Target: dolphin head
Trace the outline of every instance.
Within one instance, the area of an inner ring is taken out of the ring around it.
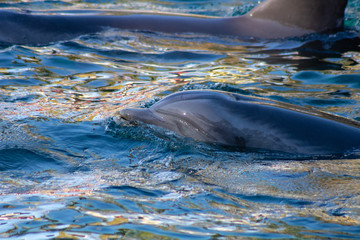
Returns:
[[[137,121],[165,128],[171,130],[184,137],[190,137],[198,141],[223,144],[228,145],[232,145],[243,148],[245,144],[243,139],[235,134],[234,127],[230,121],[226,121],[223,115],[225,113],[222,109],[230,107],[232,102],[237,100],[232,96],[214,91],[187,91],[173,94],[161,100],[147,109],[135,108],[125,108],[120,111],[120,117],[127,121]],[[222,104],[225,100],[227,104]]]

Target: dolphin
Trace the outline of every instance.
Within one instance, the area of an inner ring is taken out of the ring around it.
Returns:
[[[300,36],[312,33],[335,31],[343,28],[344,18],[344,11],[348,0],[265,0],[245,15],[234,17],[210,17],[194,15],[185,15],[158,13],[154,14],[125,11],[79,10],[69,11],[26,11],[10,9],[0,9],[0,41],[9,44],[42,45],[64,40],[69,40],[85,34],[99,32],[109,27],[117,29],[130,30],[141,30],[170,33],[198,33],[214,35],[227,35],[239,37],[249,37],[273,39]]]
[[[349,151],[356,151],[360,146],[360,123],[349,119],[319,111],[309,109],[302,107],[263,98],[212,90],[191,90],[175,93],[166,97],[149,108],[126,108],[119,111],[119,119],[132,122],[141,122],[161,127],[173,131],[181,136],[192,138],[197,141],[237,147],[241,149],[259,149],[298,154],[316,155],[343,154]]]

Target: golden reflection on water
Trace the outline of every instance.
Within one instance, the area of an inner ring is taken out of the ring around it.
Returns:
[[[219,56],[217,60],[204,63],[198,62],[165,62],[161,63],[151,62],[151,56],[146,62],[136,61],[118,62],[112,58],[93,53],[74,54],[57,46],[51,47],[24,47],[29,51],[40,56],[18,56],[17,63],[32,64],[34,67],[27,67],[1,68],[3,79],[15,77],[25,79],[29,72],[34,72],[34,78],[46,82],[38,86],[12,86],[3,87],[1,91],[4,96],[14,94],[14,89],[18,88],[22,93],[25,88],[28,93],[40,96],[36,100],[30,103],[20,103],[27,108],[19,110],[25,115],[34,115],[39,111],[50,117],[61,118],[70,118],[74,121],[101,119],[111,116],[121,107],[134,105],[145,100],[150,99],[164,92],[174,91],[179,89],[186,84],[206,83],[213,82],[239,86],[244,90],[264,96],[280,96],[286,98],[304,99],[314,97],[325,100],[331,97],[326,93],[340,91],[348,86],[340,84],[334,85],[317,84],[305,85],[291,79],[291,75],[296,73],[291,65],[273,65],[261,61],[251,59],[255,56],[245,52],[261,49],[260,45],[248,46],[233,44],[207,42],[198,38],[194,41],[189,41],[193,38],[176,39],[149,35],[133,34],[127,33],[131,41],[125,41],[126,47],[131,47],[138,53],[151,54],[158,54],[171,51],[192,51],[201,54],[213,54]],[[81,63],[87,63],[105,67],[102,71],[88,71],[66,75],[56,73],[61,69],[57,69],[52,66],[46,66],[45,59],[63,57],[70,61]],[[99,44],[78,40],[81,44],[96,49],[122,49],[116,42],[111,43],[103,41]],[[359,64],[349,66],[347,62],[341,62],[345,69],[344,74],[357,72]],[[325,106],[324,110],[341,113],[347,111],[341,106]],[[355,53],[349,52],[343,55],[359,62],[359,56]],[[295,52],[288,56],[293,59],[297,57]],[[358,94],[353,94],[354,100],[358,102]],[[330,74],[338,74],[333,71],[326,71]],[[13,108],[18,109],[15,103]]]
[[[45,171],[50,177],[45,180],[26,178],[17,178],[3,174],[0,182],[4,193],[13,191],[16,199],[24,199],[28,196],[41,196],[59,205],[41,208],[45,203],[41,201],[24,215],[10,204],[8,209],[15,208],[13,212],[0,214],[0,220],[19,220],[48,221],[46,214],[54,209],[70,209],[99,219],[87,225],[94,227],[117,227],[115,234],[104,234],[75,231],[87,224],[75,223],[65,225],[57,224],[47,225],[48,235],[53,232],[55,238],[119,238],[170,239],[154,233],[120,228],[127,224],[154,226],[158,229],[193,235],[212,235],[204,230],[232,233],[256,232],[288,234],[294,237],[304,238],[317,236],[303,234],[317,231],[287,224],[287,218],[315,218],[317,222],[337,224],[343,226],[360,226],[360,160],[284,161],[262,161],[258,155],[248,157],[234,153],[219,154],[210,160],[191,156],[187,158],[180,155],[152,163],[145,161],[151,152],[141,146],[132,146],[128,151],[127,159],[130,165],[134,162],[139,165],[124,169],[118,166],[115,158],[105,158],[99,154],[92,154],[92,162],[112,162],[112,167],[95,169],[85,172],[60,173],[55,170]],[[109,31],[93,37],[80,38],[73,41],[74,46],[66,43],[43,47],[12,46],[10,52],[17,52],[10,66],[0,68],[0,81],[10,81],[10,84],[0,86],[0,98],[4,98],[0,106],[0,120],[10,122],[0,135],[1,141],[31,148],[40,144],[42,151],[73,166],[80,163],[65,154],[49,148],[51,139],[38,134],[30,126],[11,124],[24,119],[62,119],[64,124],[97,121],[103,121],[125,107],[133,107],[191,86],[208,87],[212,83],[267,97],[275,97],[295,104],[309,106],[354,118],[359,117],[359,88],[351,83],[323,81],[315,84],[293,78],[296,73],[308,70],[306,62],[319,58],[317,63],[335,64],[339,68],[316,71],[331,76],[359,74],[360,53],[349,50],[337,58],[308,56],[295,49],[286,50],[287,43],[249,42],[245,43],[229,38],[210,38],[206,36],[176,36],[139,33]],[[160,190],[168,192],[163,196],[157,197],[135,196],[115,196],[102,191],[110,186],[128,186],[150,190]],[[123,213],[104,209],[91,210],[91,204],[82,206],[76,205],[80,200],[95,200],[120,206],[118,200],[127,199],[141,208],[139,212],[127,210]],[[188,214],[164,213],[165,209],[151,204],[163,203],[166,209],[187,209]],[[177,55],[166,57],[166,53],[176,52],[195,53],[195,60]],[[139,4],[157,5],[155,1],[136,1],[137,3],[119,3],[124,5]],[[77,6],[91,7],[95,6],[78,1]],[[12,230],[1,233],[1,237],[11,236]],[[210,196],[216,196],[221,200],[206,199]],[[212,206],[212,211],[198,212]],[[20,84],[13,79],[29,81]],[[263,202],[257,201],[256,196],[264,198]],[[277,44],[280,50],[270,49]],[[340,214],[331,213],[339,208]],[[143,167],[150,172],[142,171]]]

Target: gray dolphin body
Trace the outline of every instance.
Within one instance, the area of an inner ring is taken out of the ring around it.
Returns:
[[[138,121],[162,127],[171,130],[184,137],[189,137],[201,142],[215,143],[243,148],[265,149],[284,152],[316,155],[321,154],[340,154],[360,148],[360,126],[357,122],[337,116],[321,112],[309,111],[307,109],[290,104],[283,103],[266,99],[218,91],[205,90],[203,91],[186,91],[173,94],[166,97],[149,108],[138,109],[134,108],[127,108],[120,111],[120,117],[128,121]]]
[[[292,37],[317,32],[338,30],[343,27],[344,10],[347,4],[347,0],[266,0],[243,16],[227,18],[213,18],[197,16],[187,16],[163,14],[153,15],[149,14],[118,12],[110,12],[91,10],[61,13],[51,12],[31,12],[0,9],[0,41],[12,44],[40,45],[63,40],[68,40],[84,34],[98,32],[107,27],[131,30],[144,30],[171,33],[181,33],[188,32],[218,35],[229,35],[243,37],[274,38]]]

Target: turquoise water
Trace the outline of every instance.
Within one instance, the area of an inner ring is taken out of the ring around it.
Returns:
[[[60,42],[45,46],[0,46],[0,239],[242,239],[360,239],[360,159],[333,158],[305,159],[268,152],[238,152],[181,138],[167,131],[151,127],[137,126],[117,126],[112,119],[121,108],[139,106],[148,106],[170,93],[190,89],[215,89],[257,95],[321,110],[360,121],[360,41],[356,36],[360,29],[358,0],[350,0],[346,13],[347,31],[330,36],[317,35],[304,38],[270,41],[244,41],[229,37],[216,37],[204,35],[178,35],[108,30],[102,33],[85,35],[70,41]],[[255,0],[203,1],[85,1],[69,0],[65,1],[1,1],[0,7],[17,7],[31,9],[65,9],[92,8],[150,10],[222,16],[241,15],[257,4]]]

